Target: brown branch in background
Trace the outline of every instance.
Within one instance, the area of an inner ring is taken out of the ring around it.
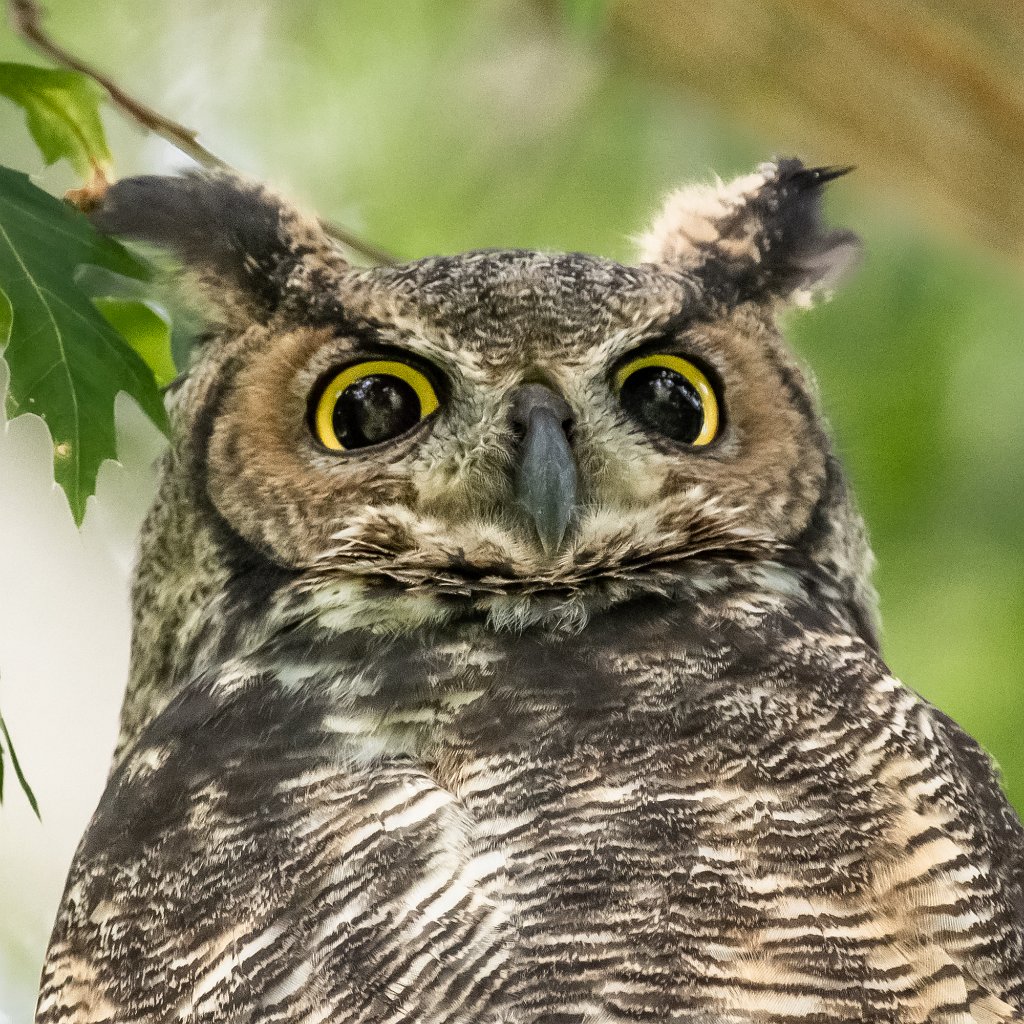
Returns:
[[[917,207],[942,231],[955,230],[1019,263],[1024,262],[1024,192],[1019,185],[1024,158],[1024,6],[1021,0],[791,0],[719,0],[711,6],[683,0],[618,0],[609,7],[613,43],[636,68],[651,68],[744,126],[772,152],[794,151],[826,163],[857,163],[860,187],[880,188],[902,206]]]
[[[112,104],[133,121],[167,141],[205,168],[232,171],[231,166],[198,142],[196,131],[167,118],[128,94],[110,77],[87,64],[53,40],[43,28],[44,8],[35,0],[9,0],[9,8],[13,24],[20,35],[51,59],[57,65],[79,73],[95,82],[105,90]],[[321,219],[320,224],[326,233],[349,249],[380,265],[394,266],[398,262],[392,255],[361,239],[344,229]]]
[[[164,138],[204,167],[230,170],[228,165],[197,141],[197,132],[171,121],[127,94],[108,76],[85,63],[50,38],[43,29],[44,8],[34,0],[10,0],[10,11],[15,27],[22,36],[57,64],[86,76],[98,84],[107,92],[112,103],[124,113],[148,130]]]

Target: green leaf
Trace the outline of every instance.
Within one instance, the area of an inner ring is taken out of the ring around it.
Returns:
[[[3,741],[0,745],[0,804],[2,804],[3,796],[4,766],[4,745],[9,756],[17,779],[29,803],[37,818],[41,820],[37,799],[27,781],[17,757],[9,731],[1,713],[0,714],[0,735]]]
[[[54,478],[66,492],[75,519],[80,524],[102,460],[115,458],[114,398],[120,390],[129,393],[160,428],[167,430],[166,412],[151,370],[102,316],[74,279],[75,267],[86,262],[118,273],[139,278],[148,277],[148,267],[116,242],[97,233],[82,214],[35,187],[25,175],[0,166],[0,276],[7,299],[8,340],[3,355],[9,367],[8,416],[32,412],[45,419],[54,441]]]
[[[604,26],[610,5],[611,0],[561,0],[563,13],[569,24],[576,29],[585,32],[595,32]]]
[[[171,351],[171,330],[169,322],[144,301],[115,298],[96,298],[94,303],[105,318],[145,362],[152,372],[157,385],[162,388],[171,383],[178,375]]]
[[[66,157],[83,177],[89,176],[94,167],[109,169],[111,161],[99,113],[99,104],[106,94],[99,86],[78,73],[14,63],[0,63],[0,95],[6,96],[25,110],[27,126],[48,165]]]

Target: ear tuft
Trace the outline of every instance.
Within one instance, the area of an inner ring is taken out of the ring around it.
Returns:
[[[124,179],[112,185],[90,219],[99,231],[166,249],[182,266],[187,275],[223,318],[266,319],[285,302],[298,277],[316,265],[344,265],[342,260],[315,219],[307,218],[266,187],[225,172],[203,172],[174,177],[143,176]]]
[[[728,303],[774,297],[806,304],[815,293],[829,292],[859,260],[860,240],[850,231],[824,229],[821,216],[823,185],[845,174],[853,168],[806,167],[797,159],[788,159],[760,166],[754,173],[725,184],[684,189],[671,195],[651,230],[641,239],[643,260],[675,267],[693,277],[710,298]]]

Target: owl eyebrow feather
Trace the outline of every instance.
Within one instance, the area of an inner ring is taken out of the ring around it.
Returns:
[[[98,231],[162,248],[178,261],[214,309],[244,310],[250,319],[265,319],[287,302],[293,281],[304,276],[307,280],[344,270],[348,266],[314,217],[306,217],[264,185],[224,172],[191,172],[180,176],[140,176],[119,180],[108,189],[101,203],[89,216]]]
[[[642,259],[681,273],[697,292],[696,305],[731,306],[750,300],[780,299],[801,302],[815,292],[828,292],[858,261],[861,247],[858,237],[849,230],[825,228],[822,215],[823,186],[851,171],[849,167],[807,167],[795,157],[762,165],[756,172],[729,183],[681,189],[670,196],[649,232],[642,239]]]
[[[742,295],[764,291],[785,295],[815,284],[846,271],[845,261],[857,259],[860,243],[853,232],[846,230],[826,230],[823,225],[821,208],[824,185],[850,172],[853,167],[827,167],[807,168],[798,159],[779,161],[776,176],[754,193],[723,227],[720,251],[725,241],[746,233],[752,233],[760,257],[732,267],[728,251],[716,258],[734,275],[736,291]]]

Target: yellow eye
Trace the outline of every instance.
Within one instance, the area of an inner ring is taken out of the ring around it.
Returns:
[[[314,432],[319,441],[332,450],[345,451],[380,444],[404,434],[437,409],[439,404],[436,392],[427,377],[417,369],[398,360],[380,359],[357,363],[342,370],[329,380],[316,402],[313,418]]]
[[[674,440],[693,446],[707,446],[719,431],[719,404],[713,388],[704,373],[689,361],[677,356],[666,354],[652,354],[633,359],[618,370],[615,376],[615,389],[625,410],[644,425]]]

